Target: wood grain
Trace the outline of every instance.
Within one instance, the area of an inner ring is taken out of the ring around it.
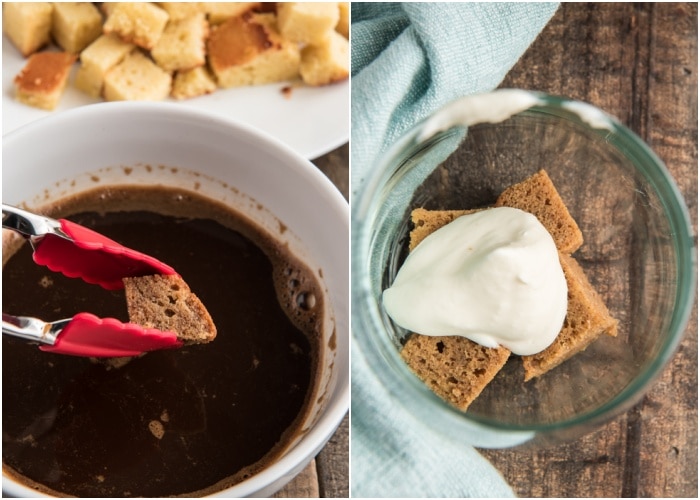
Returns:
[[[347,201],[349,190],[349,143],[346,144],[327,154],[312,161],[333,183],[339,190]]]
[[[272,496],[275,498],[319,498],[319,483],[316,469],[317,465],[316,460],[312,460],[299,474],[282,489]]]
[[[697,112],[697,4],[682,3],[617,4],[585,4],[563,3],[551,21],[507,77],[501,86],[540,90],[589,102],[614,115],[646,141],[668,166],[688,206],[696,240],[698,203]],[[537,450],[483,450],[484,455],[500,470],[519,496],[546,497],[698,497],[697,298],[685,337],[672,361],[639,404],[598,431],[566,445]]]
[[[349,419],[347,414],[339,427],[326,445],[312,462],[298,475],[273,497],[277,498],[347,498],[349,494]],[[312,161],[335,185],[347,201],[349,190],[349,148],[346,144]]]
[[[349,495],[349,417],[346,415],[335,434],[331,438],[329,442],[319,455],[316,462],[320,496],[324,498],[347,498]]]

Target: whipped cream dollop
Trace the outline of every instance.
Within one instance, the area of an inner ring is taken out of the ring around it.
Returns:
[[[534,215],[515,208],[497,207],[462,216],[429,235],[410,253],[400,269],[391,287],[383,291],[383,303],[387,313],[400,326],[416,333],[435,336],[460,335],[487,347],[504,346],[517,355],[530,355],[542,351],[552,343],[561,329],[567,310],[567,286],[554,241],[549,233]]]

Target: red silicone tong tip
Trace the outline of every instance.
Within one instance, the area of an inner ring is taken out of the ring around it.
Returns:
[[[145,328],[132,323],[124,323],[112,318],[101,318],[89,313],[79,313],[66,325],[58,336],[54,345],[41,345],[40,349],[47,352],[86,357],[112,357],[135,356],[145,352],[163,349],[181,347],[183,343],[178,340],[174,332]]]
[[[115,290],[123,288],[122,278],[155,274],[171,275],[177,273],[173,268],[152,257],[126,247],[96,232],[61,218],[61,228],[65,234],[74,240],[73,242],[51,234],[45,236],[34,252],[34,260],[37,264],[44,265],[52,270],[73,278],[80,278],[89,283],[99,285],[108,290]]]

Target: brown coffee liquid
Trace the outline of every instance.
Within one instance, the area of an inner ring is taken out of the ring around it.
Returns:
[[[151,255],[173,266],[205,304],[218,328],[218,335],[212,343],[146,354],[118,369],[84,358],[45,353],[25,341],[3,336],[3,463],[12,475],[51,493],[85,497],[160,496],[209,493],[244,479],[274,459],[299,429],[313,392],[317,367],[323,304],[320,286],[306,267],[242,217],[215,203],[188,192],[149,188],[112,188],[83,195],[56,206],[51,215],[65,217],[96,230],[125,245]],[[24,245],[3,267],[3,312],[52,320],[69,317],[81,311],[128,321],[123,291],[113,292],[62,276],[32,262],[30,245]]]

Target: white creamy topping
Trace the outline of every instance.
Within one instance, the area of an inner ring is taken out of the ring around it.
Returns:
[[[552,343],[561,329],[567,310],[567,286],[553,239],[536,217],[519,209],[498,207],[462,216],[426,237],[409,255],[399,271],[392,286],[383,292],[383,303],[388,314],[398,325],[413,332],[432,336],[459,335],[488,347],[504,346],[519,355],[530,355],[542,351]]]

